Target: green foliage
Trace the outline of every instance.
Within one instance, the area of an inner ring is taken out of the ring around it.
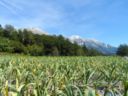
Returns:
[[[17,53],[23,53],[24,51],[24,47],[22,43],[16,41],[10,40],[6,38],[0,37],[0,52],[4,52]]]
[[[23,31],[23,37],[21,38],[24,38],[23,44],[26,45],[30,45],[34,44],[35,40],[34,42],[34,34],[32,32],[25,29]]]
[[[12,52],[17,53],[26,53],[26,49],[24,45],[22,43],[18,42],[16,42],[16,41],[12,43],[13,48],[14,46],[14,51]]]
[[[1,25],[0,26],[0,36],[3,36],[3,29]]]
[[[33,44],[35,45],[29,45],[26,47],[27,53],[28,54],[35,56],[41,55],[45,54],[43,52],[44,50],[42,49],[44,48],[37,45]]]
[[[5,25],[5,27],[0,26],[0,32],[1,40],[3,40],[3,41],[0,46],[0,51],[3,52],[20,53],[32,55],[37,56],[43,55],[52,56],[83,56],[87,55],[90,56],[99,55],[103,55],[97,51],[92,49],[89,50],[85,47],[87,46],[79,46],[78,44],[74,43],[74,44],[69,41],[69,40],[65,38],[61,35],[58,36],[54,35],[35,34],[30,31],[26,29],[19,30],[15,29],[12,25]],[[2,38],[5,38],[4,41]]]
[[[12,33],[15,31],[16,31],[14,27],[11,25],[5,25],[4,32],[3,33],[4,37],[11,38],[12,38],[14,34]]]
[[[1,55],[0,58],[0,92],[1,96],[127,96],[128,92],[128,61],[120,57],[101,57],[103,56],[97,57],[81,57],[83,56],[75,57],[35,57],[31,56],[15,55],[9,55],[5,54],[7,55]]]
[[[11,41],[8,39],[0,37],[0,52],[13,52],[13,46],[12,45],[13,41]]]
[[[76,56],[84,56],[85,54],[83,49],[82,48],[78,48],[76,51]]]
[[[96,51],[98,50],[93,49],[89,49],[88,52],[88,54],[86,55],[91,56],[96,56],[103,55],[103,53]]]
[[[125,45],[121,45],[118,47],[117,54],[117,55],[124,56],[128,56],[128,45],[124,44]]]
[[[55,56],[59,56],[59,51],[57,47],[53,47],[52,50],[52,55]]]

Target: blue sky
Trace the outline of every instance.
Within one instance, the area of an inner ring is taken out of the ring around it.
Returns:
[[[84,38],[94,38],[101,41],[112,45],[117,46],[122,43],[128,43],[128,5],[128,0],[0,0],[0,24],[5,25],[5,24],[9,24],[13,25],[17,28],[21,28],[32,27],[39,28],[44,31],[48,32],[50,34],[61,34],[68,37],[74,35],[78,35]]]

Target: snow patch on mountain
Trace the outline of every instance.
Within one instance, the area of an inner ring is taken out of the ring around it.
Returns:
[[[117,48],[112,46],[108,44],[106,44],[102,42],[95,39],[86,39],[81,37],[77,35],[74,35],[69,38],[69,39],[72,43],[76,43],[80,45],[84,45],[88,48],[90,49],[94,49],[98,50],[98,51],[103,53],[107,55],[114,54],[116,54]]]
[[[33,32],[31,33],[42,35],[43,34],[48,35],[48,33],[39,28],[33,27],[31,28],[25,28],[20,30],[22,30],[26,29],[27,30]]]

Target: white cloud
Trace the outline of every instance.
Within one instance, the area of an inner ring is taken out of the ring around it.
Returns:
[[[63,5],[63,2],[76,8],[86,5],[94,3],[93,1],[97,1],[95,0],[66,0],[59,3],[57,1],[47,0],[48,1],[44,0],[4,0],[8,6],[9,8],[7,9],[11,10],[14,16],[7,18],[3,16],[0,16],[1,17],[0,19],[3,19],[0,21],[4,23],[2,24],[11,24],[19,28],[20,27],[27,27],[31,28],[32,27],[41,28],[45,30],[46,29],[55,28],[62,32],[62,31],[66,31],[69,32],[70,30],[76,33],[80,32],[81,33],[86,33],[82,31],[89,31],[86,29],[92,29],[93,25],[87,22],[86,21],[91,19],[93,16],[93,14],[90,15],[90,12],[86,14],[83,11],[83,14],[80,10],[80,13],[83,15],[77,16],[79,15],[79,11],[78,14],[76,10],[73,10],[74,15],[70,16],[70,13],[68,9],[66,9],[66,5]],[[90,32],[85,32],[88,33],[90,34]]]
[[[0,5],[12,12],[14,14],[16,14],[16,11],[10,6],[5,2],[4,1],[0,1]]]
[[[2,18],[4,23],[5,21],[7,24],[11,22],[11,24],[15,24],[16,27],[17,25],[16,23],[20,23],[24,25],[25,26],[32,27],[37,26],[35,27],[39,26],[48,27],[46,26],[52,27],[59,26],[61,23],[61,21],[63,17],[63,12],[61,12],[61,10],[58,5],[56,5],[52,2],[48,2],[37,0],[38,1],[24,0],[8,0],[10,1],[4,0],[5,1],[0,1],[0,5],[2,5],[2,6],[7,8],[9,12],[10,11],[11,11],[13,15],[18,16],[15,18],[11,17],[7,18],[3,16],[5,18]],[[2,17],[1,15],[0,17]],[[19,25],[21,24],[17,24]]]

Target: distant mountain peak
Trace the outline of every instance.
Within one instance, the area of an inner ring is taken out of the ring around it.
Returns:
[[[117,50],[117,48],[112,46],[108,44],[106,44],[102,42],[95,39],[89,39],[83,38],[78,35],[74,35],[69,38],[69,39],[72,43],[76,43],[75,42],[80,45],[86,45],[86,47],[90,49],[94,49],[98,50],[98,51],[103,53],[106,54],[115,54]]]
[[[90,41],[97,43],[103,43],[98,40],[93,38],[91,39],[86,38],[86,39],[81,37],[78,35],[73,35],[69,38],[72,40],[81,39],[81,40]]]
[[[80,39],[82,38],[78,35],[73,35],[69,38],[72,39]]]
[[[30,27],[32,28],[24,28],[29,31],[30,31],[35,34],[41,34],[39,35],[43,34],[48,35],[48,33],[39,28],[35,27]],[[23,29],[22,28],[22,30],[23,30]]]

